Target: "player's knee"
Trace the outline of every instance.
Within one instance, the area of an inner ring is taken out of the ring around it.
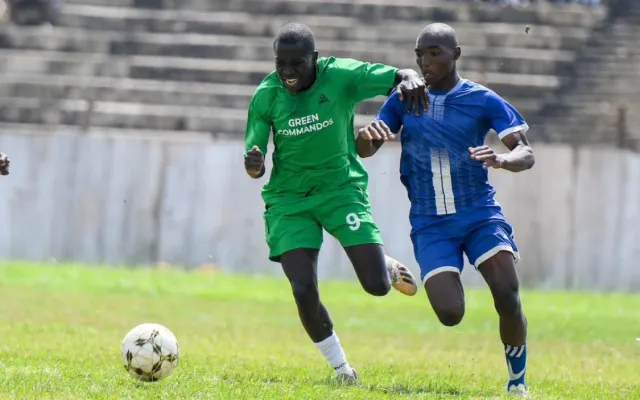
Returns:
[[[317,308],[319,301],[319,295],[317,287],[312,281],[292,281],[291,284],[294,298],[296,302],[300,307],[304,309]]]
[[[517,286],[505,286],[507,287],[495,288],[493,291],[494,302],[497,313],[502,316],[514,316],[521,313],[521,303]]]
[[[391,286],[390,282],[387,276],[376,279],[367,279],[361,282],[364,290],[368,293],[374,296],[384,296],[390,292]]]
[[[464,305],[452,305],[448,306],[438,306],[433,308],[439,320],[442,324],[446,326],[451,327],[458,325],[462,320],[464,316]]]

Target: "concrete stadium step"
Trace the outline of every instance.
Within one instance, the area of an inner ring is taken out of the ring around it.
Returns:
[[[584,81],[580,80],[577,84],[580,88],[572,89],[566,93],[556,93],[551,97],[546,98],[551,102],[558,102],[570,100],[573,101],[580,101],[581,98],[590,96],[595,100],[605,100],[621,98],[621,99],[628,98],[632,99],[638,97],[638,93],[637,88],[633,85],[631,81],[622,80],[618,81]],[[573,100],[577,98],[579,100]]]
[[[603,61],[612,62],[619,62],[624,63],[632,60],[637,61],[640,57],[640,50],[635,47],[636,42],[631,42],[627,43],[619,43],[599,46],[587,49],[580,55],[584,62],[595,63]]]
[[[65,26],[90,30],[109,30],[129,33],[139,31],[163,33],[186,33],[219,34],[238,36],[262,36],[271,40],[279,28],[286,23],[291,21],[291,17],[258,15],[245,12],[200,12],[189,10],[142,10],[133,8],[123,9],[108,7],[82,6],[65,6],[62,20]],[[552,26],[543,25],[535,26],[535,32],[525,34],[523,24],[495,22],[485,24],[458,22],[455,26],[462,46],[495,47],[521,47],[547,49],[563,49],[573,51],[587,39],[589,31],[587,27]],[[341,40],[368,41],[374,43],[391,42],[412,48],[414,39],[423,27],[425,22],[416,22],[385,20],[385,24],[372,29],[371,23],[364,24],[354,18],[339,16],[326,16],[302,15],[297,20],[310,26],[318,40]]]
[[[0,70],[4,73],[45,74],[58,74],[75,75],[79,78],[94,76],[128,76],[131,63],[124,58],[116,58],[110,57],[106,54],[67,53],[40,51],[0,50]]]
[[[138,79],[165,80],[217,83],[257,85],[273,70],[273,63],[265,61],[247,61],[239,62],[232,60],[193,59],[173,57],[140,56],[120,57],[110,57],[104,54],[74,53],[60,53],[56,52],[0,50],[0,69],[6,73],[45,73],[66,75],[93,76],[128,77]],[[467,78],[490,87],[505,96],[517,96],[526,90],[530,96],[540,96],[557,87],[559,83],[558,77],[551,75],[510,74],[495,72],[480,73],[475,71],[462,71],[463,75]]]
[[[190,83],[99,77],[89,77],[80,79],[76,76],[54,75],[6,75],[0,76],[0,97],[89,100],[108,102],[137,103],[155,105],[172,105],[196,107],[225,108],[246,110],[255,90],[255,86],[241,85]],[[508,99],[525,117],[537,114],[542,104],[539,99],[531,97]],[[382,95],[374,99],[362,102],[357,108],[358,114],[371,116],[377,113],[385,99]]]
[[[582,102],[578,103],[573,101],[569,102],[553,103],[547,106],[553,111],[547,114],[547,118],[557,116],[566,120],[569,118],[578,118],[580,119],[593,117],[598,118],[604,116],[611,116],[615,115],[618,109],[618,104],[615,102],[604,100],[599,101],[589,102]]]
[[[572,124],[567,124],[559,120],[557,123],[545,122],[532,128],[530,137],[534,147],[536,141],[543,142],[553,142],[572,143],[580,145],[597,144],[611,144],[617,142],[618,134],[614,125],[594,125],[582,124],[578,125]]]
[[[156,105],[225,108],[246,110],[256,86],[241,85],[211,84],[145,80],[123,78],[91,77],[80,79],[76,76],[54,75],[6,75],[0,76],[0,97],[89,100],[111,102],[136,103]],[[375,99],[364,101],[358,107],[357,111],[364,115],[376,115],[383,103],[385,98],[381,96]],[[525,111],[536,112],[540,104],[527,101]]]
[[[203,107],[192,107],[112,102],[92,101],[69,99],[5,98],[0,98],[0,121],[7,123],[21,123],[55,125],[59,124],[84,126],[135,129],[209,132],[213,134],[243,135],[245,129],[246,119],[246,110],[238,109]],[[360,127],[371,121],[371,116],[356,115],[355,120],[356,127]]]
[[[637,77],[640,76],[640,70],[637,64],[630,60],[626,62],[607,62],[603,61],[589,65],[587,64],[580,68],[579,75],[581,78],[590,79],[609,79],[616,78],[620,79]]]
[[[0,77],[0,97],[49,98],[72,99],[87,99],[114,102],[137,102],[145,104],[174,105],[228,108],[247,108],[249,101],[255,90],[255,86],[222,84],[198,83],[103,77],[81,77],[70,75],[5,74]]]
[[[495,22],[510,21],[514,23],[533,24],[543,21],[552,25],[575,26],[590,26],[603,17],[605,12],[604,7],[556,7],[545,4],[534,7],[503,7],[487,4],[475,4],[471,2],[433,1],[397,0],[392,2],[377,0],[362,1],[342,0],[319,1],[315,0],[286,0],[274,1],[252,0],[216,1],[192,0],[168,1],[163,2],[163,7],[148,7],[153,8],[188,9],[202,11],[236,11],[251,10],[257,14],[276,15],[321,15],[358,16],[363,21],[374,22],[392,19],[450,22],[458,21],[477,22]],[[66,0],[65,4],[86,4],[116,7],[135,7],[136,1],[88,0]]]
[[[602,91],[599,87],[597,91],[591,91],[587,90],[583,93],[577,92],[571,94],[571,103],[589,103],[606,102],[635,104],[640,103],[640,94],[637,89],[632,86],[634,85],[625,84],[627,85],[620,85],[620,89],[610,90],[606,92]],[[551,98],[548,102],[553,104],[567,101],[562,96],[554,98]]]
[[[51,50],[60,51],[106,53],[114,55],[138,55],[171,56],[261,61],[273,59],[272,39],[259,37],[241,38],[224,35],[209,35],[191,34],[187,35],[107,32],[85,32],[74,29],[57,29],[45,37],[40,32],[9,29],[0,31],[0,48],[11,48],[29,50]],[[482,48],[469,46],[464,48],[464,57],[461,62],[462,67],[470,70],[530,74],[561,74],[569,69],[574,59],[574,54],[568,51],[519,48]],[[391,44],[375,44],[368,42],[319,41],[318,46],[324,53],[340,57],[351,57],[359,59],[398,65],[404,67],[413,67],[415,57],[412,50],[399,48]]]
[[[564,129],[570,132],[578,132],[582,131],[582,135],[585,136],[586,141],[591,134],[591,129],[596,130],[596,127],[607,127],[610,131],[615,131],[617,127],[617,114],[612,112],[610,113],[588,113],[575,113],[555,115],[545,115],[543,119],[533,119],[534,123],[544,122],[544,126],[564,126]],[[562,135],[563,131],[556,134]]]
[[[0,122],[0,132],[10,132],[13,134],[46,134],[50,133],[77,134],[97,136],[104,136],[112,138],[122,137],[144,139],[175,141],[176,139],[182,142],[194,142],[201,143],[211,141],[214,136],[217,138],[221,137],[225,139],[237,140],[237,134],[227,135],[222,134],[218,135],[203,131],[183,131],[161,130],[133,129],[102,127],[94,127],[87,129],[81,126],[74,125],[56,124],[49,125],[29,123],[20,123]]]

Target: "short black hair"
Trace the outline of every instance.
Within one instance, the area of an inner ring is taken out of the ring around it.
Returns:
[[[457,34],[454,28],[449,25],[442,23],[433,23],[424,27],[420,33],[418,38],[421,38],[427,35],[437,39],[438,42],[451,48],[459,47],[459,43],[457,38]]]
[[[276,43],[280,42],[293,43],[299,43],[303,45],[306,50],[315,51],[315,38],[313,33],[310,28],[303,24],[295,23],[289,23],[280,28],[276,35],[273,44],[275,50]]]

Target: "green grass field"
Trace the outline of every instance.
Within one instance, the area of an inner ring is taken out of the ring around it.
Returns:
[[[395,292],[384,298],[371,298],[354,283],[323,283],[321,290],[351,364],[357,368],[363,382],[362,387],[340,387],[333,384],[331,371],[301,328],[287,283],[281,279],[145,270],[103,269],[57,265],[45,266],[4,262],[0,268],[0,319],[0,399],[384,399],[503,398],[507,368],[497,334],[497,320],[489,294],[482,290],[467,292],[468,311],[462,324],[452,330],[439,326],[422,292],[410,299]],[[522,297],[530,325],[528,381],[533,399],[640,399],[640,303],[640,296],[525,292]],[[182,359],[174,375],[161,382],[142,384],[129,377],[119,361],[120,340],[129,329],[142,322],[159,322],[170,328],[180,340]]]

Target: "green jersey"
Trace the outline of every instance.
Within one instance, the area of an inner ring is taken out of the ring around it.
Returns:
[[[316,191],[334,188],[349,183],[359,184],[366,189],[368,176],[356,153],[354,129],[355,106],[363,100],[388,93],[393,87],[398,69],[386,65],[361,62],[356,60],[330,57],[317,59],[317,79],[311,88],[299,93],[290,93],[275,72],[270,73],[256,89],[249,106],[245,140],[245,151],[249,151],[253,146],[258,146],[266,157],[270,133],[273,132],[274,151],[272,156],[273,164],[270,178],[263,190],[263,197],[267,202],[274,196],[288,194],[311,194]]]

